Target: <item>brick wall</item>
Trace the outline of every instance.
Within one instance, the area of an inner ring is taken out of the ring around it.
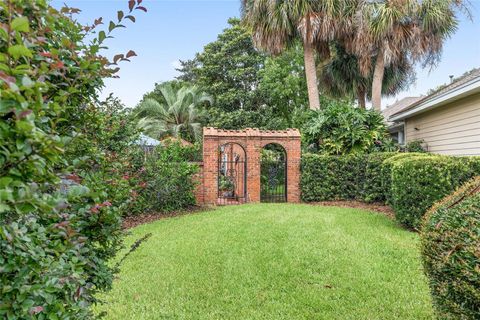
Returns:
[[[199,177],[202,183],[197,186],[196,196],[198,203],[213,204],[217,203],[218,166],[220,146],[229,143],[234,143],[239,145],[245,150],[247,166],[246,179],[246,202],[260,202],[260,160],[262,148],[268,144],[273,143],[280,145],[285,149],[287,164],[287,202],[300,202],[300,170],[301,148],[300,134],[298,130],[294,129],[290,129],[282,131],[263,131],[258,129],[232,130],[224,130],[213,128],[203,128],[203,170]]]

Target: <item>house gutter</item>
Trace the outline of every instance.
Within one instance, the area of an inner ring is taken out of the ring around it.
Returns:
[[[433,98],[422,101],[416,106],[410,109],[400,113],[392,115],[389,119],[389,121],[398,121],[403,120],[417,114],[425,112],[434,108],[460,99],[475,93],[480,92],[480,77],[477,77],[462,85]]]

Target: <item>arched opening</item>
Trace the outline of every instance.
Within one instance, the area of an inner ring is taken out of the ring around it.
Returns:
[[[219,147],[217,196],[217,204],[221,205],[245,203],[246,198],[246,154],[244,149],[241,145],[234,143],[227,143]]]
[[[261,202],[287,202],[287,155],[285,150],[281,145],[274,143],[266,144],[261,152]]]

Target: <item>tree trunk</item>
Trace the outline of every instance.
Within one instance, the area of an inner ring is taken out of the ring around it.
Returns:
[[[314,48],[308,41],[304,41],[304,57],[306,80],[307,84],[308,94],[310,109],[317,110],[320,108],[320,104],[318,88],[317,83],[317,77],[315,63]]]
[[[357,98],[359,107],[363,109],[366,109],[366,89],[360,86],[357,89]]]
[[[385,63],[383,52],[382,48],[377,55],[373,77],[372,88],[372,105],[375,110],[381,111],[381,105],[382,87],[384,75]]]

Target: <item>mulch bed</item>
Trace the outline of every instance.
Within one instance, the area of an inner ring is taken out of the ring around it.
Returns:
[[[144,214],[136,216],[132,216],[124,218],[122,224],[122,229],[129,229],[144,224],[153,222],[162,219],[202,212],[210,209],[213,207],[205,206],[194,206],[184,210],[167,213],[158,213]],[[394,211],[388,206],[378,203],[365,203],[358,201],[325,201],[321,202],[305,203],[310,205],[331,206],[349,208],[354,208],[368,210],[380,213],[394,220]]]
[[[364,203],[359,201],[355,201],[332,201],[314,202],[309,204],[313,205],[328,206],[343,207],[350,208],[354,208],[368,210],[380,213],[385,215],[389,218],[394,219],[395,217],[394,212],[392,208],[386,205],[379,203]]]
[[[166,213],[158,213],[144,214],[135,216],[131,216],[123,218],[122,225],[122,229],[130,229],[140,225],[150,223],[159,220],[189,214],[197,213],[208,210],[210,207],[192,206],[192,207],[179,211],[172,212]]]

